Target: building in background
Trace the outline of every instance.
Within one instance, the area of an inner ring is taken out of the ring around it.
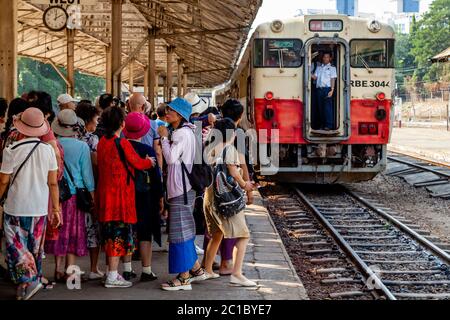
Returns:
[[[353,16],[358,16],[358,0],[336,0],[336,8],[339,14],[343,14]]]
[[[419,13],[420,9],[420,0],[394,0],[397,4],[397,13]]]

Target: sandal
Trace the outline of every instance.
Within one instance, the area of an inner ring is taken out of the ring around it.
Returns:
[[[204,269],[201,267],[194,271],[190,270],[189,272],[190,274],[189,283],[193,283],[191,282],[206,280],[207,278],[207,276]]]
[[[175,278],[177,279],[167,281],[166,283],[161,285],[161,289],[164,290],[169,291],[188,290],[192,290],[192,287],[189,281],[192,278],[183,278],[180,274]],[[175,280],[179,280],[179,284],[175,284]]]
[[[56,284],[56,282],[51,282],[47,279],[45,278],[41,278],[41,283],[43,287],[44,290],[49,290],[53,289]]]

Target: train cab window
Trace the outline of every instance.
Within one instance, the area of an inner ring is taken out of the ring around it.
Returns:
[[[256,39],[254,45],[254,67],[285,68],[299,68],[302,64],[302,59],[301,55],[302,43],[300,39]]]
[[[351,52],[351,66],[354,68],[394,68],[394,40],[388,40],[359,39],[357,40],[353,40],[350,42]]]

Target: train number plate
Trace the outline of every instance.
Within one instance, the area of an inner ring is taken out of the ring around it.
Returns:
[[[343,28],[343,22],[340,20],[310,20],[309,25],[310,30],[313,31],[341,31]]]

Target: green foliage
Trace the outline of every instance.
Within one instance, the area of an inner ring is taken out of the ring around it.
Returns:
[[[412,44],[411,53],[415,58],[416,69],[414,75],[417,80],[423,80],[427,82],[433,82],[438,80],[442,75],[443,67],[440,63],[432,65],[429,59],[450,46],[450,0],[434,0],[430,6],[430,8],[417,23],[416,29],[411,35],[411,40]]]
[[[53,104],[56,105],[56,100],[59,95],[66,92],[66,87],[65,83],[51,65],[42,63],[32,59],[24,57],[18,57],[18,91],[19,95],[32,90],[44,91],[50,94],[52,97]],[[103,78],[82,74],[75,70],[75,99],[87,99],[94,101],[96,96],[100,95],[105,89],[105,81]],[[65,74],[65,69],[61,68],[59,69]]]

